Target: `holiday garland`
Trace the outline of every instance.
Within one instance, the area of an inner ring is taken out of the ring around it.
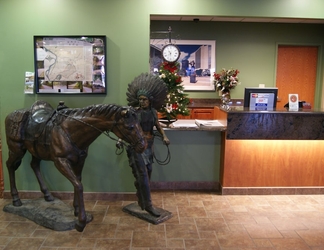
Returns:
[[[164,104],[159,111],[162,115],[164,117],[169,120],[176,119],[178,115],[186,116],[190,115],[190,111],[187,107],[190,101],[187,94],[184,94],[184,88],[182,84],[182,79],[180,75],[178,75],[179,67],[179,63],[177,62],[172,63],[168,62],[163,62],[161,66],[159,71],[160,77],[166,84],[168,88],[168,94]]]

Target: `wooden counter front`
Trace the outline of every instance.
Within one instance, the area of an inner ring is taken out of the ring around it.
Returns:
[[[324,116],[324,112],[316,111],[299,112],[279,111],[273,111],[269,113],[259,113],[240,110],[225,112],[227,111],[219,110],[220,113],[227,115],[227,131],[222,133],[222,145],[220,182],[223,190],[223,194],[283,194],[324,193],[324,139],[323,134]]]

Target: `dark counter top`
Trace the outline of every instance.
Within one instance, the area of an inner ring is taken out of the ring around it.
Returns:
[[[284,109],[279,109],[271,111],[256,111],[241,107],[237,107],[226,110],[227,114],[227,139],[272,139],[295,140],[324,140],[324,110],[305,109],[301,109],[298,111],[291,111]]]
[[[249,108],[245,108],[242,106],[232,106],[228,109],[225,109],[221,107],[219,108],[222,110],[229,113],[233,113],[237,112],[241,113],[245,112],[246,113],[289,113],[291,114],[296,113],[294,114],[303,113],[323,113],[324,115],[324,110],[318,109],[302,109],[302,108],[297,111],[290,111],[285,108],[279,108],[272,110],[264,110],[266,111],[258,110],[250,110]]]

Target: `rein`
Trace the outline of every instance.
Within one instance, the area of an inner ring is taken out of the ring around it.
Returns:
[[[109,138],[114,141],[115,141],[120,145],[127,146],[127,144],[123,141],[119,139],[117,139],[111,136],[110,133],[114,127],[114,126],[118,124],[116,121],[112,121],[113,125],[111,129],[107,131],[103,131],[94,126],[93,125],[76,118],[62,113],[61,112],[57,112],[58,114],[74,120],[79,122],[96,130],[102,134],[106,135]],[[124,151],[123,147],[121,146],[119,147],[123,150],[119,153],[117,152],[117,148],[116,150],[116,154],[119,155]],[[122,135],[123,133],[117,128]]]
[[[163,160],[161,160],[157,159],[155,154],[153,150],[153,156],[156,161],[159,165],[167,165],[171,160],[171,156],[169,148],[169,146],[165,144],[165,145],[167,148],[167,155],[165,159]],[[162,140],[162,135],[160,133],[156,132],[154,132],[154,136],[160,138],[158,139]]]

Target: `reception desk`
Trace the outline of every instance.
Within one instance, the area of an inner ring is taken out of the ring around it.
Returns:
[[[237,107],[227,111],[221,109],[217,110],[219,118],[227,121],[227,130],[222,133],[222,144],[220,178],[220,183],[223,194],[315,194],[324,193],[324,112],[313,110],[301,110],[296,112],[284,110],[266,111],[250,111],[241,107]]]

